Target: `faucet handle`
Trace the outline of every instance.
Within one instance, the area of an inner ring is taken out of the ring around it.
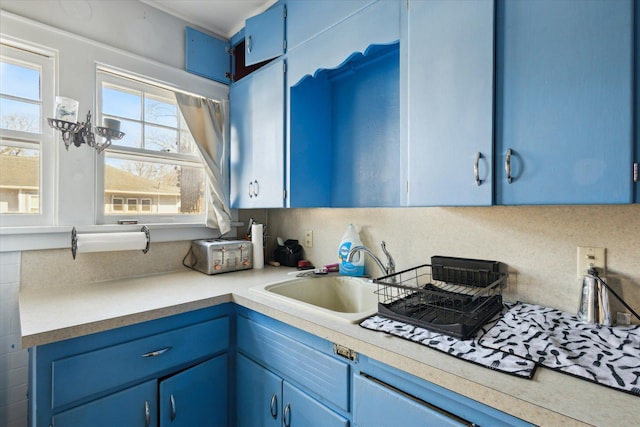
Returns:
[[[386,248],[386,244],[385,241],[381,241],[381,247],[384,253],[387,258],[387,274],[391,274],[395,273],[395,263],[391,255]]]

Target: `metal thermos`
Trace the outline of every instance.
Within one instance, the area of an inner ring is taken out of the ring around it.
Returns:
[[[608,293],[606,288],[590,270],[582,278],[582,294],[578,316],[582,322],[604,325],[611,326],[611,315],[609,306]]]

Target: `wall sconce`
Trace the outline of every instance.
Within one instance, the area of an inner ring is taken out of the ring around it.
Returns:
[[[96,150],[98,154],[111,145],[112,140],[118,140],[123,138],[126,133],[120,132],[120,121],[112,119],[104,119],[105,127],[93,127],[91,121],[91,110],[87,114],[86,122],[77,122],[77,111],[78,105],[77,101],[61,97],[56,97],[56,105],[55,118],[47,118],[48,122],[51,127],[60,131],[67,151],[72,142],[78,148],[84,143]],[[106,140],[102,143],[96,142],[95,133]]]

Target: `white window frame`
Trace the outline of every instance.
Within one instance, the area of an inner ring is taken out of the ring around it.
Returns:
[[[55,205],[56,196],[55,192],[56,185],[57,145],[61,137],[48,125],[47,118],[52,116],[56,90],[56,77],[55,73],[57,57],[55,52],[41,47],[2,37],[0,41],[0,54],[5,61],[39,67],[41,74],[41,112],[40,134],[3,129],[0,129],[1,139],[10,141],[10,145],[16,145],[28,148],[38,148],[40,152],[39,193],[40,212],[36,214],[12,214],[4,213],[0,215],[0,226],[5,227],[38,226],[49,226],[54,225],[57,212]]]
[[[194,224],[203,225],[206,220],[205,213],[199,214],[170,214],[158,212],[148,213],[139,209],[135,211],[128,211],[128,205],[125,197],[122,214],[105,213],[104,204],[104,197],[105,185],[104,178],[105,168],[104,153],[98,157],[96,168],[96,224],[114,224],[121,220],[136,220],[140,223]],[[144,87],[144,91],[148,94],[155,94],[163,98],[165,91],[175,92],[180,90],[157,81],[103,65],[96,65],[96,123],[102,123],[102,83],[108,83],[138,91]],[[114,157],[127,160],[141,160],[139,156],[144,156],[142,160],[173,164],[183,166],[203,166],[200,156],[178,153],[162,153],[157,151],[113,145],[104,151]],[[208,195],[205,190],[205,207]],[[203,177],[206,173],[203,168]]]

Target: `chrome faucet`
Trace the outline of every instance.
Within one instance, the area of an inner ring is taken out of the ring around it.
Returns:
[[[358,252],[362,252],[367,254],[372,257],[385,276],[391,275],[395,273],[395,263],[391,255],[386,248],[386,243],[382,240],[381,246],[384,253],[387,258],[387,264],[388,265],[384,266],[380,259],[370,250],[366,247],[361,245],[356,246],[351,248],[347,256],[347,261],[352,263],[354,255]]]

